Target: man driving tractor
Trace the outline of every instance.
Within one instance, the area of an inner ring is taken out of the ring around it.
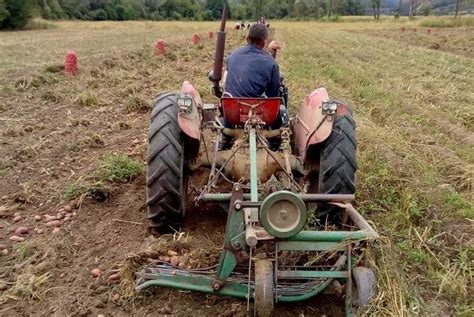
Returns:
[[[268,36],[268,28],[263,24],[258,23],[251,26],[247,38],[248,45],[239,48],[230,55],[227,60],[227,75],[225,85],[225,93],[233,97],[266,98],[279,97],[280,93],[281,81],[279,67],[275,59],[269,53],[264,50]],[[283,125],[287,125],[287,115],[286,108],[283,104],[280,110],[280,119],[275,123],[274,128],[278,128]],[[274,52],[280,48],[278,42],[272,41],[269,46]]]
[[[228,72],[225,85],[225,91],[234,97],[279,97],[280,78],[279,67],[276,61],[264,49],[268,35],[268,31],[265,25],[261,24],[253,24],[250,29],[247,38],[248,45],[239,48],[230,55],[227,60],[227,68]]]

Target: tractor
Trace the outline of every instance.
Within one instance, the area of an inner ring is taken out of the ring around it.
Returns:
[[[344,299],[346,316],[352,315],[360,308],[366,306],[376,290],[375,276],[359,250],[371,245],[367,241],[378,240],[378,234],[352,205],[355,198],[356,149],[355,126],[351,109],[342,102],[330,99],[325,87],[316,89],[306,97],[300,110],[284,124],[274,127],[282,107],[288,107],[288,92],[282,81],[281,98],[239,98],[230,96],[222,90],[223,62],[225,49],[227,9],[224,5],[220,29],[217,33],[214,67],[209,76],[213,84],[213,92],[219,99],[219,103],[205,103],[191,83],[184,81],[180,93],[162,92],[154,101],[149,132],[147,183],[147,204],[150,227],[160,230],[179,230],[185,216],[189,179],[197,169],[209,169],[208,179],[195,198],[195,204],[217,203],[228,214],[222,250],[217,268],[212,271],[190,270],[164,262],[149,264],[138,275],[136,287],[138,291],[153,286],[166,287],[245,299],[250,307],[252,302],[255,316],[275,315],[275,304],[304,301],[322,293],[339,293]],[[296,261],[288,261],[288,257],[297,254]],[[224,139],[231,140],[224,145]]]

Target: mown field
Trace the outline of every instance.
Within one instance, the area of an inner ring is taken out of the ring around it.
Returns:
[[[246,304],[241,301],[161,289],[139,295],[133,294],[131,268],[150,252],[162,246],[163,241],[148,234],[146,227],[144,198],[146,141],[151,100],[161,90],[177,90],[184,79],[192,81],[206,100],[213,100],[206,74],[212,65],[214,41],[206,38],[207,30],[217,30],[218,22],[57,22],[54,29],[0,33],[0,299],[0,315],[125,315],[170,314],[185,316],[199,314],[229,316],[245,315]],[[333,98],[348,101],[354,109],[357,125],[358,148],[357,207],[383,236],[371,255],[378,274],[380,292],[366,314],[401,316],[473,316],[473,267],[474,87],[474,28],[464,26],[447,28],[431,27],[431,22],[386,19],[377,23],[365,18],[332,23],[272,21],[273,37],[284,44],[278,59],[290,90],[291,111],[296,111],[307,93],[320,86],[325,86]],[[220,245],[225,216],[213,209],[190,212],[181,236],[162,238],[173,243],[184,238],[185,249],[198,258],[211,262]],[[296,306],[280,308],[280,315],[339,316],[343,312],[330,306],[342,304],[340,300],[315,300]],[[74,77],[65,76],[59,68],[67,51],[73,49],[78,54],[80,73]],[[229,30],[228,51],[244,43],[245,33]],[[154,56],[153,45],[159,37],[168,42],[168,54],[158,57]],[[26,227],[28,233],[17,233],[25,241],[15,242],[9,239],[19,227]],[[59,229],[53,230],[47,219],[60,213]],[[190,41],[194,32],[202,34],[202,44],[195,46]],[[94,279],[90,271],[98,268],[101,274]]]

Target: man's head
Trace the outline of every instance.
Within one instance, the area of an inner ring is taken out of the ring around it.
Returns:
[[[247,38],[247,40],[248,44],[252,44],[257,46],[261,48],[262,50],[265,46],[265,43],[267,39],[268,35],[268,31],[266,25],[258,23],[251,25]]]

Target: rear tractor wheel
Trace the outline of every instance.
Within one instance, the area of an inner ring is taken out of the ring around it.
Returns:
[[[177,121],[178,115],[177,94],[173,93],[165,93],[158,96],[154,101],[149,132],[148,142],[147,175],[146,184],[147,188],[146,193],[146,201],[148,212],[148,218],[150,222],[150,227],[161,232],[168,232],[179,230],[185,214],[185,205],[187,193],[187,184],[188,178],[185,171],[184,138]]]
[[[355,175],[357,167],[356,160],[356,150],[355,121],[353,120],[351,111],[347,111],[349,112],[343,116],[335,115],[332,131],[329,137],[323,143],[320,151],[318,188],[318,192],[322,194],[355,194]],[[318,217],[321,219],[327,215],[332,214],[338,207],[326,204],[319,205]]]

